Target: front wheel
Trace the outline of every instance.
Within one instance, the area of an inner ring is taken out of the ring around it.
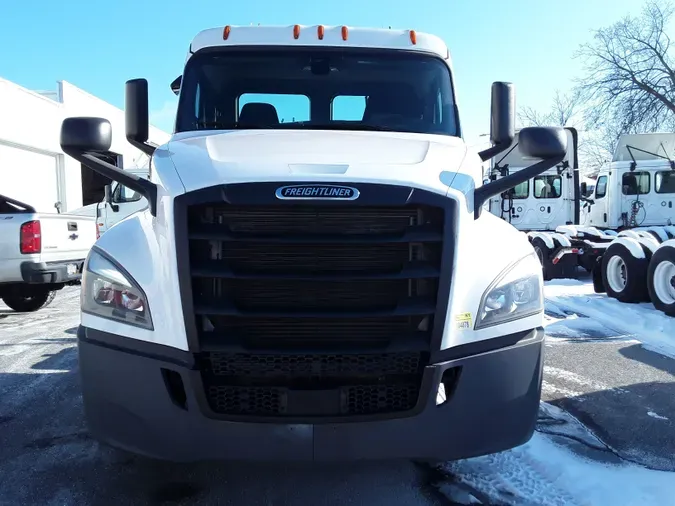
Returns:
[[[7,295],[2,298],[3,302],[9,307],[15,311],[20,312],[31,312],[36,311],[50,304],[53,300],[57,291],[43,290],[36,290],[31,293],[15,294]]]
[[[675,247],[669,246],[661,246],[654,254],[649,265],[647,277],[647,285],[651,301],[658,310],[662,311],[669,316],[675,317]]]
[[[648,263],[647,258],[637,258],[633,256],[626,246],[616,243],[609,246],[603,256],[602,265],[602,280],[607,293],[611,297],[625,303],[636,303],[646,301],[648,296],[646,282]]]

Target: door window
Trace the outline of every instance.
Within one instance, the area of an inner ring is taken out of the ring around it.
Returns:
[[[113,203],[126,203],[139,201],[142,197],[141,194],[122,185],[117,185],[113,195]]]
[[[523,182],[511,189],[512,193],[512,199],[524,199],[528,198],[529,194],[529,179],[528,181]]]
[[[675,171],[669,170],[671,171],[663,171],[655,173],[655,189],[656,193],[663,194],[675,194]]]
[[[623,174],[622,179],[622,191],[624,195],[643,195],[649,193],[650,189],[650,176],[649,172],[628,172]]]
[[[558,175],[544,175],[542,176],[538,176],[534,178],[534,198],[561,198],[562,177]]]
[[[596,199],[600,199],[605,197],[606,193],[607,185],[607,176],[600,176],[597,181],[596,188],[596,193],[595,195]]]

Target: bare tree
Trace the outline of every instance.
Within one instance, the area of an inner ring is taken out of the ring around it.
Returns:
[[[616,125],[606,124],[600,128],[592,131],[586,131],[582,133],[584,141],[579,148],[581,162],[581,169],[583,173],[590,174],[597,172],[603,166],[610,162],[615,151],[621,132],[617,130]]]
[[[579,94],[576,90],[569,93],[563,93],[556,89],[550,109],[546,114],[529,107],[525,107],[520,110],[518,114],[519,120],[525,126],[577,126],[581,113],[581,98]]]
[[[675,127],[675,77],[674,52],[671,48],[671,41],[666,31],[674,12],[671,4],[649,0],[638,18],[627,17],[611,26],[597,31],[592,42],[581,47],[576,55],[585,61],[585,75],[579,82],[578,90],[587,105],[586,118],[592,128],[606,128],[617,137],[622,133],[650,132]]]

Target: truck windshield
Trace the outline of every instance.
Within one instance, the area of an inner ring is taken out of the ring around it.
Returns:
[[[376,130],[460,136],[449,67],[439,58],[427,55],[394,51],[303,49],[281,50],[210,51],[197,53],[187,63],[182,80],[176,131],[247,129],[297,129]]]

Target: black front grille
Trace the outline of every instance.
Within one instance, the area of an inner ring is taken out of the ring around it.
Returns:
[[[264,416],[325,416],[393,413],[413,409],[418,399],[423,369],[428,360],[441,273],[445,209],[419,204],[394,207],[359,206],[342,202],[332,205],[308,205],[304,202],[291,205],[257,206],[206,204],[188,206],[187,226],[194,315],[201,351],[202,375],[211,409],[220,414]]]
[[[289,354],[267,353],[232,353],[212,352],[204,355],[201,367],[207,388],[207,397],[212,409],[218,413],[266,416],[279,415],[314,416],[323,414],[336,416],[364,415],[413,410],[417,401],[420,380],[426,357],[419,352],[369,353],[344,354],[338,353],[307,353]],[[319,400],[315,402],[293,402],[293,395],[306,395],[308,391],[310,396],[308,400]]]
[[[242,377],[264,379],[282,379],[286,381],[317,377],[326,378],[343,376],[350,378],[358,378],[371,376],[402,375],[416,375],[420,373],[423,357],[417,352],[379,353],[364,353],[344,354],[336,353],[310,354],[306,353],[290,354],[258,353],[222,353],[214,352],[207,355],[205,369],[216,377]]]

